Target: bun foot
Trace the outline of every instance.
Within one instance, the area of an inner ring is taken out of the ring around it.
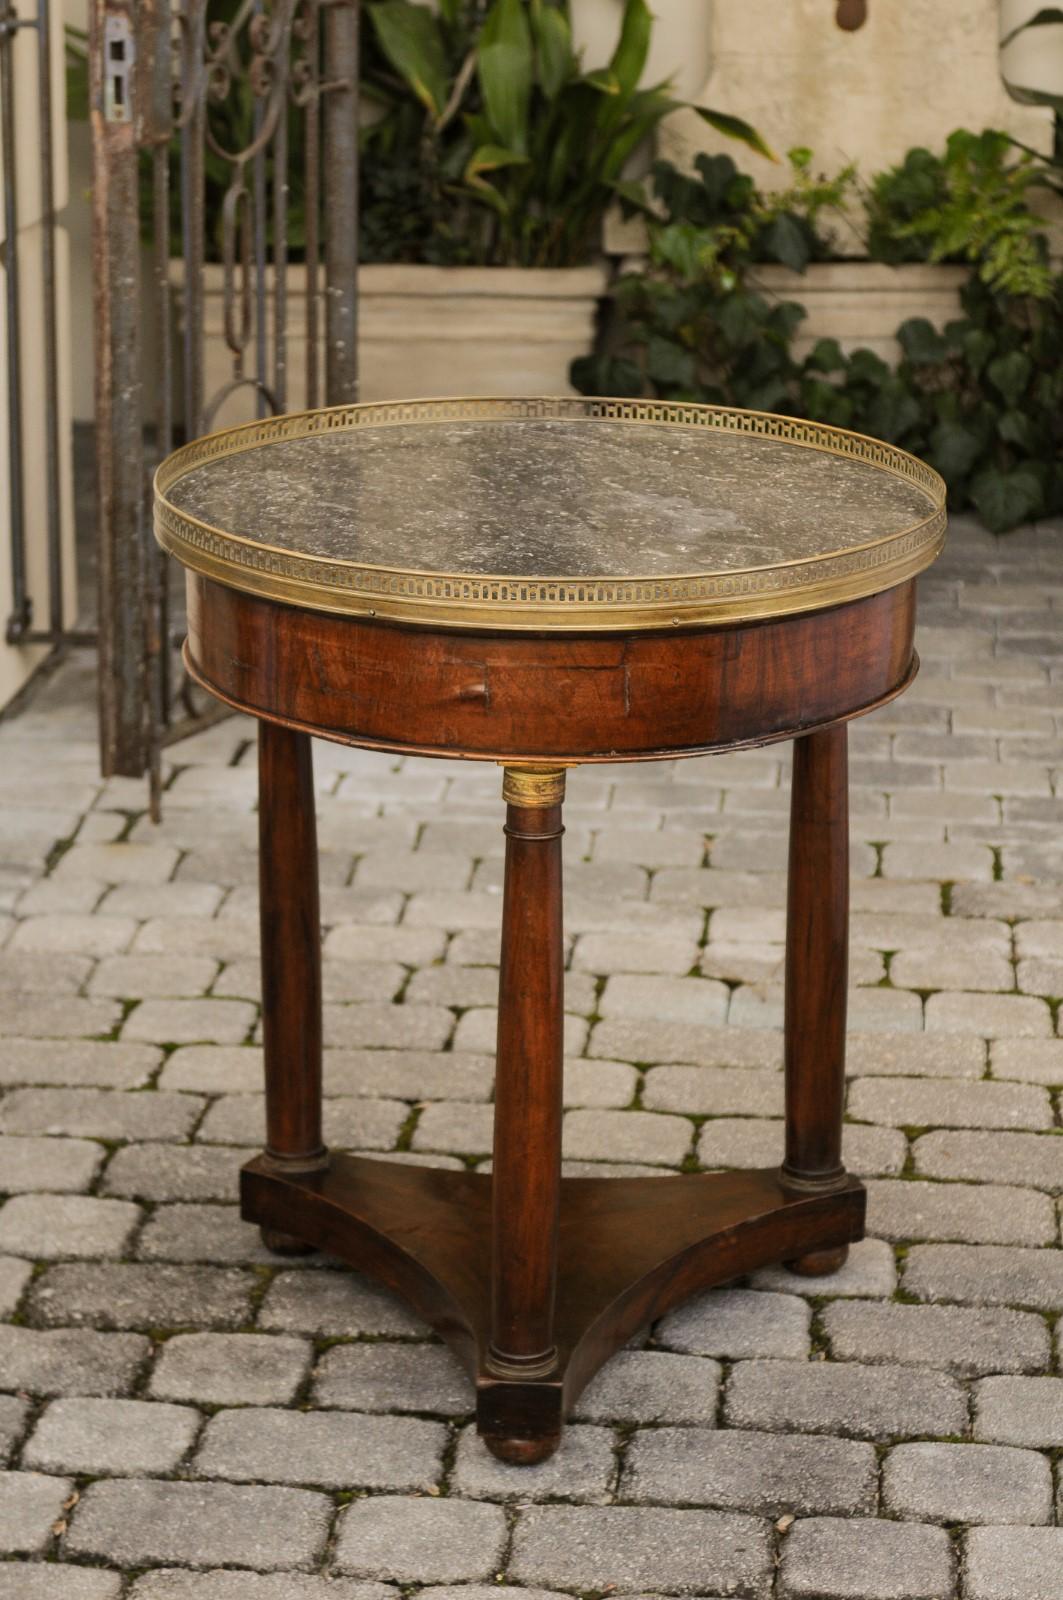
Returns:
[[[847,1259],[849,1251],[848,1244],[833,1248],[810,1252],[785,1263],[786,1268],[793,1274],[804,1277],[828,1276],[838,1271],[844,1264]]]
[[[487,1448],[496,1458],[513,1465],[524,1466],[534,1465],[544,1461],[554,1454],[560,1445],[561,1437],[559,1433],[544,1435],[536,1438],[483,1435],[483,1441]]]
[[[302,1256],[314,1253],[316,1247],[292,1235],[268,1226],[262,1226],[259,1231],[263,1243],[272,1253],[284,1256]]]

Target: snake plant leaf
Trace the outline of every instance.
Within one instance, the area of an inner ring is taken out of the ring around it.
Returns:
[[[703,121],[725,136],[735,139],[745,144],[756,152],[773,161],[778,161],[778,157],[752,125],[733,114],[719,112],[703,106],[691,107]]]
[[[580,79],[581,83],[604,95],[615,97],[619,97],[621,93],[620,83],[610,68],[601,68],[586,74]]]
[[[502,146],[521,155],[528,154],[528,112],[535,71],[535,58],[528,16],[522,0],[496,0],[483,23],[477,54],[478,77],[488,115]]]
[[[471,182],[483,173],[516,166],[527,166],[531,158],[496,145],[483,145],[475,150],[465,169],[464,178],[466,182]]]
[[[538,80],[544,94],[551,101],[555,100],[568,81],[574,76],[577,64],[572,44],[571,31],[567,16],[561,9],[538,0],[532,0],[530,16],[538,64]]]
[[[619,180],[612,182],[609,186],[620,201],[626,214],[638,213],[652,217],[658,216],[658,212],[651,202],[643,183],[635,180]]]
[[[631,96],[637,88],[646,64],[653,25],[653,17],[645,0],[627,0],[622,20],[620,36],[609,65],[609,70],[619,86],[619,92],[625,99]]]
[[[368,8],[373,27],[384,54],[434,119],[438,119],[447,103],[450,85],[446,55],[437,19],[425,6],[413,4],[408,0],[376,0]]]
[[[1019,35],[1030,28],[1042,26],[1063,24],[1063,9],[1056,7],[1043,7],[1033,17],[1015,27],[1000,40],[999,48],[1003,49]]]

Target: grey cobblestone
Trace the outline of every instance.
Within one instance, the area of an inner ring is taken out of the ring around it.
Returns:
[[[326,1496],[300,1489],[244,1485],[141,1480],[101,1480],[89,1485],[75,1511],[65,1547],[72,1555],[100,1558],[128,1568],[179,1561],[189,1567],[214,1567],[222,1564],[263,1569],[306,1569],[313,1565],[324,1548],[332,1506]]]
[[[284,1405],[293,1401],[310,1368],[313,1350],[306,1340],[276,1335],[234,1334],[203,1332],[174,1335],[163,1345],[150,1379],[148,1391],[155,1398],[219,1406],[248,1405]],[[268,1472],[254,1475],[268,1477]]]
[[[138,1139],[180,1139],[187,1136],[206,1103],[201,1097],[154,1092],[136,1095],[105,1089],[26,1088],[12,1091],[0,1106],[0,1126],[5,1132],[21,1134],[63,1134],[113,1140]]]
[[[1021,1040],[1010,1039],[992,1041],[991,1050],[993,1075],[999,1079],[1012,1079],[1055,1086],[1063,1085],[1063,1039],[1047,1040]]]
[[[64,1042],[60,1051],[53,1042],[37,1039],[12,1039],[5,1040],[0,1056],[0,1086],[19,1085],[61,1085],[65,1088],[94,1087],[105,1089],[130,1089],[144,1086],[162,1058],[160,1050],[149,1046],[82,1040]]]
[[[767,1537],[767,1524],[752,1516],[724,1512],[633,1507],[580,1508],[559,1506],[534,1508],[521,1515],[516,1530],[509,1573],[519,1582],[582,1590],[615,1589],[640,1593],[696,1592],[741,1595],[747,1600],[767,1600],[771,1587],[772,1559]]]
[[[50,1541],[52,1529],[73,1486],[71,1479],[22,1471],[18,1472],[0,1472],[0,1553],[29,1554],[43,1551]]]
[[[783,1079],[777,1072],[745,1068],[697,1067],[678,1065],[661,1065],[647,1072],[643,1094],[643,1103],[647,1108],[662,1111],[683,1111],[689,1114],[710,1115],[728,1114],[779,1117],[783,1107]]]
[[[502,1462],[488,1452],[474,1430],[467,1427],[460,1436],[452,1476],[452,1492],[468,1498],[527,1502],[550,1498],[604,1505],[609,1498],[616,1472],[613,1430],[595,1426],[578,1425],[565,1427],[562,1450],[536,1466],[516,1466]]]
[[[74,1195],[22,1194],[8,1201],[0,1211],[0,1251],[36,1259],[93,1258],[122,1253],[141,1217],[141,1208],[130,1202]]]
[[[149,1201],[179,1201],[198,1200],[233,1201],[237,1198],[239,1165],[243,1152],[197,1145],[142,1144],[128,1146],[116,1151],[109,1162],[100,1185],[102,1194]]]
[[[773,1431],[832,1432],[868,1439],[930,1434],[951,1435],[964,1431],[967,1424],[967,1399],[957,1382],[943,1374],[901,1366],[761,1360],[736,1363],[725,1390],[725,1415],[729,1426]]]
[[[928,1031],[980,1033],[987,1037],[1045,1038],[1053,1033],[1051,1012],[1045,1000],[1014,994],[983,994],[942,992],[930,996],[926,1003],[926,1027]]]
[[[201,1421],[199,1413],[188,1407],[119,1399],[70,1398],[53,1401],[42,1413],[22,1453],[23,1466],[44,1471],[117,1476],[163,1474],[174,1470],[193,1442]]]
[[[652,1350],[624,1350],[617,1353],[596,1375],[576,1403],[574,1417],[581,1421],[692,1424],[710,1427],[715,1425],[721,1372],[719,1364],[713,1360]]]
[[[808,1306],[798,1295],[725,1288],[708,1291],[667,1314],[656,1328],[656,1341],[665,1347],[691,1354],[739,1359],[753,1357],[802,1358],[810,1352],[810,1316]]]
[[[750,1282],[758,1288],[826,1297],[860,1297],[870,1295],[889,1298],[896,1288],[897,1272],[893,1251],[885,1241],[866,1239],[851,1246],[846,1261],[838,1271],[828,1275],[801,1278],[799,1282],[784,1266],[767,1267],[753,1274]]]
[[[176,1569],[161,1568],[136,1579],[130,1594],[130,1600],[395,1600],[395,1590],[380,1584],[346,1582],[328,1577],[297,1574],[255,1574],[245,1571],[218,1571],[194,1574]]]
[[[601,1160],[646,1162],[651,1164],[678,1165],[690,1151],[693,1139],[693,1125],[683,1117],[664,1115],[651,1111],[618,1111],[593,1109],[570,1111],[565,1115],[563,1127],[563,1154],[570,1160]]]
[[[992,1246],[968,1246],[956,1244],[913,1245],[904,1264],[902,1287],[921,1300],[959,1301],[974,1304],[1027,1306],[1046,1311],[1063,1310],[1063,1252]]]
[[[621,1492],[624,1499],[655,1503],[680,1503],[747,1510],[776,1518],[787,1513],[851,1515],[876,1511],[877,1503],[877,1466],[874,1449],[870,1444],[812,1436],[759,1433],[732,1429],[716,1432],[687,1428],[658,1428],[637,1435],[630,1449]]]
[[[10,1194],[41,1190],[56,1192],[79,1192],[89,1188],[104,1158],[105,1152],[101,1146],[86,1140],[58,1138],[16,1138],[0,1136],[0,1190]]]
[[[454,1029],[454,1013],[440,1006],[364,1003],[347,1005],[326,1005],[324,1009],[324,1037],[327,1048],[382,1048],[438,1050],[445,1045]],[[455,1035],[454,1048],[476,1050],[477,1044],[460,1042]]]
[[[121,1020],[121,1007],[117,1001],[64,996],[24,995],[0,995],[0,1037],[70,1041],[106,1035],[112,1032]]]
[[[883,1500],[885,1508],[896,1515],[927,1521],[975,1524],[1044,1524],[1050,1520],[1052,1507],[1052,1474],[1047,1458],[1032,1451],[982,1444],[916,1443],[901,1444],[889,1452],[883,1469]]]
[[[974,1393],[974,1435],[976,1439],[994,1443],[1045,1448],[1063,1448],[1063,1378],[1047,1376],[1037,1377],[990,1376],[977,1384]]]
[[[111,956],[99,962],[86,991],[91,995],[110,997],[160,998],[201,997],[209,990],[219,970],[217,962],[211,958],[190,955],[183,956]]]
[[[1043,1600],[1055,1600],[1063,1556],[1063,1528],[1025,1527],[977,1527],[966,1535],[965,1590],[967,1600]]]
[[[447,1348],[432,1344],[376,1341],[335,1345],[326,1351],[316,1367],[313,1384],[313,1399],[321,1407],[376,1412],[434,1413],[447,1416],[466,1415],[475,1409],[475,1393],[467,1374]]]
[[[780,1574],[779,1600],[951,1600],[954,1593],[952,1552],[944,1529],[864,1519],[811,1518],[798,1523],[786,1538]]]
[[[103,1333],[72,1329],[48,1331],[0,1325],[0,1384],[6,1389],[44,1395],[69,1395],[108,1396],[124,1394],[130,1389],[149,1350],[148,1340],[133,1333]]]
[[[197,1204],[174,1203],[159,1207],[145,1225],[137,1244],[137,1254],[144,1261],[158,1261],[266,1265],[274,1264],[276,1259],[261,1242],[258,1229],[240,1218],[238,1207],[205,1203]]]
[[[140,1002],[122,1025],[122,1039],[148,1041],[163,1044],[204,1042],[238,1044],[246,1038],[255,1021],[256,1008],[246,1001],[201,999],[193,1000],[171,999],[150,999]]]
[[[823,1312],[823,1325],[834,1358],[845,1360],[910,1363],[940,1368],[960,1378],[1003,1372],[1040,1372],[1051,1363],[1051,1339],[1042,1316],[1008,1309],[974,1309],[956,1306],[927,1306],[850,1300],[835,1302]]]
[[[122,1583],[122,1575],[96,1568],[77,1567],[43,1562],[7,1561],[0,1565],[0,1600],[118,1600]]]
[[[1052,1127],[1052,1110],[1046,1090],[1036,1086],[1007,1083],[950,1083],[943,1081],[877,1078],[859,1080],[851,1085],[848,1098],[849,1115],[858,1119],[895,1126],[981,1127],[1038,1129]]]
[[[629,973],[609,977],[598,1008],[605,1018],[646,1018],[700,1025],[722,1024],[726,1019],[730,996],[725,984],[710,979],[669,977]]]
[[[355,1501],[341,1518],[335,1560],[337,1571],[365,1578],[388,1579],[404,1583],[455,1583],[493,1579],[497,1571],[508,1535],[502,1507],[452,1499],[415,1499],[381,1495]]]
[[[256,1281],[251,1272],[213,1266],[180,1266],[131,1263],[97,1262],[90,1264],[66,1264],[49,1267],[35,1282],[30,1301],[33,1318],[47,1325],[86,1325],[106,1329],[142,1329],[173,1328],[197,1323],[228,1328],[245,1323],[250,1314],[251,1295]]]
[[[195,1471],[202,1477],[242,1480],[266,1479],[283,1484],[306,1484],[346,1490],[355,1487],[383,1490],[426,1491],[439,1476],[447,1433],[442,1424],[410,1418],[362,1415],[346,1411],[303,1412],[281,1409],[251,1407],[218,1413],[207,1423],[195,1461]]]
[[[207,1095],[261,1092],[264,1085],[263,1055],[261,1047],[242,1045],[188,1045],[174,1050],[166,1059],[157,1081],[159,1091],[188,1091]]]
[[[428,1329],[394,1297],[375,1287],[354,1272],[278,1272],[266,1293],[259,1315],[259,1325],[266,1329],[307,1334],[324,1338],[357,1336],[402,1337],[426,1337]]]
[[[933,1178],[978,1180],[989,1174],[1002,1183],[1024,1183],[1051,1191],[1063,1190],[1063,1140],[1056,1134],[1037,1134],[943,1130],[923,1135],[914,1142],[913,1151],[917,1171]],[[990,1242],[986,1236],[978,1242]]]
[[[869,1182],[867,1230],[888,1239],[951,1240],[997,1244],[1044,1245],[1055,1242],[1057,1230],[1055,1210],[1050,1197],[1027,1188],[959,1183],[932,1183],[910,1180]]]

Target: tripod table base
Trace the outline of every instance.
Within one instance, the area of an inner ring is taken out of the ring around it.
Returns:
[[[600,1366],[642,1328],[691,1295],[773,1262],[814,1263],[821,1272],[840,1265],[847,1245],[862,1236],[866,1194],[852,1178],[820,1194],[787,1190],[778,1169],[626,1179],[562,1179],[555,1334],[558,1361],[544,1375],[499,1376],[490,1367],[491,1177],[482,1174],[421,1168],[370,1158],[335,1155],[326,1170],[286,1175],[260,1157],[250,1162],[241,1173],[242,1214],[270,1235],[300,1240],[335,1255],[401,1296],[451,1346],[475,1382],[477,1425],[489,1449],[504,1461],[526,1464],[545,1459],[558,1447],[566,1414]]]

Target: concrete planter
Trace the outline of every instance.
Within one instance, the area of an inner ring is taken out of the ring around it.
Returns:
[[[373,265],[362,268],[359,278],[361,393],[365,401],[445,395],[563,394],[572,392],[567,378],[570,361],[592,349],[598,304],[606,290],[609,273],[605,263],[571,269],[449,268],[415,265]],[[222,267],[209,264],[205,270],[205,391],[209,398],[232,379],[232,358],[224,337]],[[288,273],[288,410],[305,407],[306,299],[304,269],[294,265]],[[253,392],[246,387],[229,398],[213,420],[216,427],[253,416]],[[180,330],[183,275],[180,262],[173,262],[176,322]],[[253,351],[248,351],[247,367],[253,365]]]
[[[869,348],[893,366],[902,354],[894,336],[898,327],[909,318],[924,317],[939,329],[961,315],[959,293],[970,272],[967,267],[921,263],[893,267],[870,261],[814,263],[802,275],[774,264],[757,267],[750,275],[752,284],[770,298],[795,301],[806,307],[807,315],[793,344],[798,360],[806,356],[819,338],[835,338],[847,353],[858,347]]]

